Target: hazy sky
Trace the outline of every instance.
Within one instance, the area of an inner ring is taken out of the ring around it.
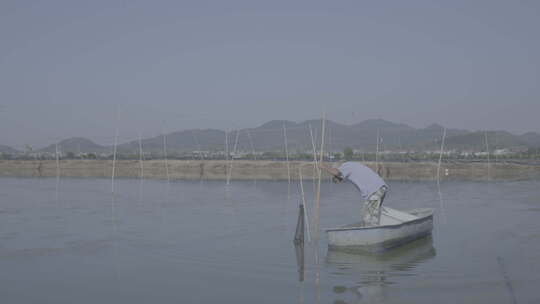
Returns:
[[[316,118],[326,109],[328,118],[342,123],[352,123],[371,118],[381,118],[422,128],[435,121],[446,126],[473,129],[504,129],[517,133],[540,130],[538,119],[540,112],[540,1],[254,1],[17,1],[1,0],[0,5],[0,143],[20,147],[26,143],[39,147],[70,136],[86,136],[101,144],[112,143],[117,114],[121,141],[135,139],[140,131],[144,137],[187,128],[231,128],[256,126],[272,119],[302,120]]]

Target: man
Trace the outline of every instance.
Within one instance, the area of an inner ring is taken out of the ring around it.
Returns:
[[[344,163],[337,168],[328,167],[326,164],[320,163],[320,168],[333,175],[333,182],[341,182],[345,179],[353,183],[360,192],[361,197],[365,202],[363,210],[363,220],[366,225],[379,225],[380,223],[381,206],[384,200],[388,187],[382,178],[376,173],[368,167],[358,162],[353,162],[349,161]]]

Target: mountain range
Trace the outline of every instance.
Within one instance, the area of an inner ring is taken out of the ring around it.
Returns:
[[[283,120],[272,120],[257,127],[228,131],[213,129],[190,129],[142,139],[141,144],[144,152],[161,153],[165,144],[169,153],[193,151],[197,150],[210,151],[223,151],[227,140],[229,151],[234,151],[235,147],[239,151],[283,151],[285,135],[289,151],[312,151],[310,128],[314,138],[316,147],[320,145],[321,120],[309,120],[299,123]],[[377,148],[377,138],[379,138],[379,150],[403,150],[426,151],[440,149],[444,127],[435,123],[424,128],[414,128],[405,124],[399,124],[380,119],[370,119],[351,125],[347,125],[328,120],[326,122],[326,149],[332,151],[341,151],[346,147],[374,152]],[[540,148],[540,133],[530,132],[520,135],[515,135],[505,131],[472,131],[461,129],[446,129],[445,149],[454,149],[464,151],[483,151],[488,146],[490,150],[505,148],[510,149]],[[99,145],[86,138],[75,137],[59,141],[37,151],[54,153],[57,144],[61,152],[111,153],[114,147]],[[119,153],[137,153],[139,149],[139,140],[134,140],[129,142],[118,144]],[[0,146],[0,152],[16,154],[16,150],[6,146]]]
[[[17,150],[8,146],[4,145],[0,145],[0,153],[11,154],[17,154],[21,152]]]

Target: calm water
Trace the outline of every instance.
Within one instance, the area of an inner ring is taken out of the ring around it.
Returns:
[[[442,205],[435,183],[392,182],[385,204],[400,209],[431,207],[436,209],[434,236],[380,256],[328,252],[324,233],[319,245],[306,246],[304,281],[300,283],[296,252],[292,242],[297,217],[298,183],[293,183],[289,198],[287,182],[233,182],[226,190],[224,182],[180,182],[123,180],[116,180],[116,198],[110,194],[110,179],[61,179],[57,188],[56,179],[28,179],[0,178],[0,296],[3,303],[306,303],[477,303],[538,303],[540,299],[540,182],[446,182],[441,185]],[[321,227],[330,228],[358,220],[360,208],[353,186],[325,183],[322,188]],[[313,183],[305,182],[308,201],[312,201]]]

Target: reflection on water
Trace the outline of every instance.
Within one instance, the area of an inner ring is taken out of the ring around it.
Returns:
[[[305,271],[305,254],[304,245],[303,241],[302,243],[295,242],[294,244],[295,252],[296,259],[299,277],[299,282],[303,282],[304,281]]]
[[[326,265],[332,273],[347,279],[350,284],[344,283],[333,287],[333,292],[337,295],[349,293],[353,295],[354,303],[364,303],[385,301],[387,294],[387,290],[393,283],[392,278],[398,276],[415,276],[414,269],[418,264],[435,257],[436,253],[431,236],[413,242],[404,246],[389,251],[383,254],[370,254],[359,251],[358,253],[345,252],[337,250],[329,250],[326,259]],[[340,303],[349,303],[343,300],[336,300]]]

